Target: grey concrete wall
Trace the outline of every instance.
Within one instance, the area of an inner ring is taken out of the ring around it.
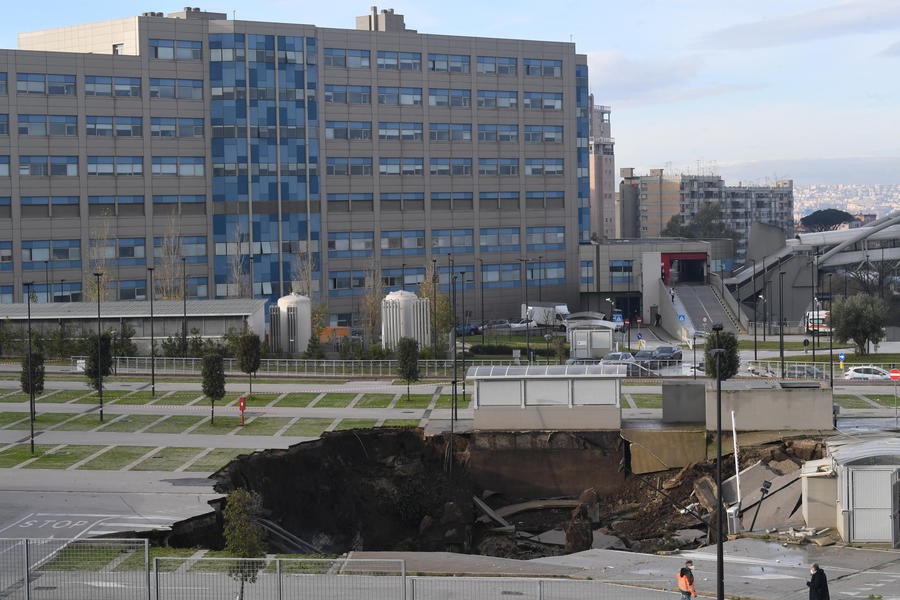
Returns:
[[[830,527],[837,528],[836,513],[837,483],[837,477],[801,477],[802,493],[802,508],[804,519],[807,527],[820,528]]]
[[[595,405],[593,406],[534,406],[525,408],[511,407],[481,407],[474,411],[474,427],[475,431],[496,430],[516,431],[535,430],[618,430],[621,426],[621,407],[608,405]]]
[[[832,394],[830,389],[772,389],[722,390],[722,417],[723,429],[731,425],[731,412],[734,411],[737,431],[809,430],[831,430],[833,426],[832,403]],[[714,430],[716,423],[716,391],[714,385],[706,389],[706,416],[707,430]]]
[[[705,405],[705,383],[685,382],[664,382],[662,388],[663,401],[662,399],[663,423],[702,423],[706,420]]]

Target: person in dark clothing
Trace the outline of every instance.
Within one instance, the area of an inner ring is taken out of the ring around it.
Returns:
[[[811,580],[806,584],[809,588],[809,600],[830,600],[826,573],[822,570],[816,562],[811,567]]]
[[[696,600],[697,594],[694,584],[693,565],[692,561],[688,560],[683,568],[681,568],[677,575],[678,586],[682,600]]]

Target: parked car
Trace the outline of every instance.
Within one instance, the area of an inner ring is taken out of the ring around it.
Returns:
[[[649,369],[653,369],[657,368],[657,362],[655,359],[655,352],[652,350],[640,350],[634,354],[634,360],[636,363]]]
[[[597,365],[601,364],[601,360],[597,359],[577,358],[570,358],[566,360],[566,365]]]
[[[518,320],[509,322],[509,328],[513,330],[517,330],[534,329],[538,326],[536,322],[532,320],[528,319],[522,319]]]
[[[481,332],[477,325],[470,323],[463,324],[458,324],[455,329],[456,337],[464,336],[477,335],[481,333]]]
[[[795,365],[786,365],[785,372],[785,377],[789,378],[810,379],[825,379],[827,374],[814,365]]]
[[[612,352],[606,354],[601,360],[602,363],[607,364],[618,364],[633,363],[635,360],[634,356],[628,352]]]
[[[890,380],[890,375],[886,370],[870,365],[868,366],[857,366],[849,368],[844,374],[844,379],[857,380]]]
[[[682,362],[682,351],[680,348],[673,346],[658,346],[654,352],[654,357],[657,361],[678,362]]]
[[[483,328],[486,329],[494,329],[509,328],[510,324],[510,321],[505,319],[497,319],[493,320],[490,320],[484,323]]]

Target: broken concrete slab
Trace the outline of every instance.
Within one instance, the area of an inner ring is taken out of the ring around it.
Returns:
[[[691,529],[684,529],[678,530],[674,533],[673,538],[679,545],[687,545],[696,543],[707,536],[707,532],[699,529],[689,528]]]
[[[716,484],[710,476],[703,476],[695,481],[693,486],[695,495],[701,505],[709,512],[714,512],[716,508],[717,498]]]
[[[631,464],[632,472],[639,474],[655,472],[688,465],[705,460],[706,445],[705,432],[700,429],[680,429],[676,430],[664,429],[655,430],[641,429],[622,429],[620,436],[630,442]]]
[[[538,510],[560,508],[573,508],[577,507],[581,504],[578,500],[564,499],[546,499],[544,500],[534,500],[522,503],[514,504],[498,508],[494,512],[500,517],[506,518],[521,512],[533,510]]]
[[[770,460],[767,464],[770,469],[777,472],[781,475],[789,474],[800,469],[800,465],[796,462],[786,458],[785,460],[777,461]]]
[[[771,480],[771,485],[765,497],[771,497],[782,489],[799,481],[800,470],[784,475],[778,476]],[[759,488],[751,491],[743,497],[742,504],[742,512],[754,506],[764,496]]]
[[[742,526],[745,531],[759,531],[774,528],[779,528],[797,525],[803,525],[802,511],[800,508],[802,491],[799,480],[795,478],[794,482],[787,486],[781,488],[776,492],[768,495],[760,502],[755,503],[752,507],[742,511]]]
[[[532,536],[528,539],[538,542],[551,545],[565,546],[566,542],[566,535],[564,530],[559,528],[549,530],[537,535]]]
[[[733,476],[723,481],[723,500],[728,505],[735,504],[738,500],[738,494],[737,481],[740,480],[740,489],[742,498],[746,504],[746,498],[750,495],[752,491],[758,491],[765,480],[771,481],[780,476],[782,474],[773,470],[765,463],[759,461],[754,464],[740,471],[739,476]]]
[[[627,548],[623,541],[618,537],[595,530],[593,533],[592,549],[603,549],[626,550]]]
[[[507,520],[500,516],[482,500],[476,496],[472,496],[474,504],[486,515],[482,517],[479,517],[478,522],[487,522],[492,520],[499,524],[502,527],[507,527],[511,525]]]

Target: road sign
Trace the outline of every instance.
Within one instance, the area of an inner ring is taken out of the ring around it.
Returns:
[[[684,322],[682,321],[686,321],[686,316],[683,314],[679,314],[678,316],[678,320]]]
[[[705,324],[708,322],[708,318],[705,316],[703,316],[702,319],[702,323]]]
[[[642,324],[642,317],[638,316],[636,319],[637,324],[640,325]]]
[[[843,363],[845,360],[845,354],[842,352],[838,354],[839,361]]]
[[[621,314],[614,314],[613,317],[613,322],[622,322],[623,320],[623,315]]]
[[[892,369],[889,373],[891,379],[895,381],[897,381],[900,377],[900,369]]]
[[[643,334],[639,332],[635,335],[638,340],[642,340],[643,338]],[[898,376],[900,376],[900,371],[898,371]]]
[[[246,405],[245,400],[245,399],[242,395],[239,399],[239,408],[241,415],[241,424],[243,427],[244,423],[244,413]]]
[[[624,325],[626,326],[630,326],[630,319],[625,319],[624,321]]]

